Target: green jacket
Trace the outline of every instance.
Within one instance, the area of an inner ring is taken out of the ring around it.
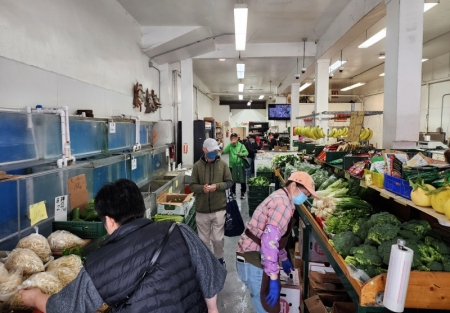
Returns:
[[[196,199],[195,207],[197,212],[202,213],[212,213],[226,209],[227,204],[225,191],[230,188],[233,184],[231,173],[229,168],[225,162],[221,161],[219,157],[213,162],[209,164],[203,156],[201,159],[194,164],[191,178],[190,189],[194,192]],[[203,188],[204,184],[216,184],[217,187],[215,192],[209,193],[204,193]]]
[[[224,149],[222,153],[227,154],[229,154],[229,166],[232,168],[237,165],[243,165],[243,161],[242,160],[238,155],[239,152],[242,157],[246,157],[248,156],[248,152],[244,145],[239,142],[235,146],[231,143]]]

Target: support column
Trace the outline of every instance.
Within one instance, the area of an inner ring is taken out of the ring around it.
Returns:
[[[300,83],[292,83],[291,88],[291,110],[290,131],[290,150],[296,150],[294,149],[293,140],[297,138],[298,138],[298,136],[294,136],[293,133],[294,127],[298,126],[299,124],[299,120],[295,119],[299,116],[300,116],[299,95],[299,91]]]
[[[316,61],[315,70],[315,104],[314,111],[317,113],[328,111],[329,79],[329,73],[330,59],[320,59]],[[325,134],[327,133],[328,125],[328,120],[322,120],[316,119],[314,124],[323,128]]]
[[[384,86],[383,141],[383,148],[414,148],[419,138],[420,116],[421,81],[423,33],[423,18],[424,0],[405,1],[399,0],[386,0],[387,11],[386,24],[386,50]]]
[[[193,87],[194,83],[193,78],[193,63],[192,59],[181,60],[181,108],[180,112],[181,114],[180,118],[182,122],[182,144],[188,144],[188,154],[182,154],[182,160],[183,166],[188,165],[194,165],[194,149],[193,130],[194,112],[195,114],[194,105],[194,100]]]

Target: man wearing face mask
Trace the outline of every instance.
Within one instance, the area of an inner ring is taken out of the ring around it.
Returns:
[[[248,156],[248,152],[246,148],[243,144],[239,142],[237,133],[232,133],[230,136],[231,143],[227,145],[223,151],[223,154],[229,154],[229,165],[232,175],[234,183],[231,188],[231,192],[236,195],[236,183],[240,183],[241,187],[241,199],[245,199],[245,193],[247,189],[246,182],[246,170],[242,158],[246,158]]]
[[[315,192],[314,182],[311,176],[304,172],[293,172],[289,178],[285,187],[274,192],[257,207],[238,243],[237,250],[236,264],[238,275],[250,291],[252,301],[257,313],[280,312],[279,301],[280,288],[279,277],[279,260],[284,271],[288,276],[293,269],[292,262],[288,259],[285,247],[293,226],[295,206],[304,203],[308,197],[312,196],[318,198]]]
[[[225,191],[230,188],[233,184],[231,173],[226,163],[220,160],[218,153],[220,148],[215,139],[208,138],[204,141],[203,148],[204,156],[194,164],[192,172],[190,188],[195,193],[196,201],[196,220],[198,233],[200,238],[213,253],[223,266],[226,266],[223,258],[224,250],[224,228],[227,204]],[[213,247],[211,250],[211,242]]]
[[[254,135],[250,135],[248,139],[244,144],[248,152],[248,154],[247,159],[251,166],[250,168],[246,169],[247,173],[247,178],[249,178],[254,172],[254,160],[257,152],[258,153],[259,153],[258,146],[257,148],[256,141],[256,136]]]

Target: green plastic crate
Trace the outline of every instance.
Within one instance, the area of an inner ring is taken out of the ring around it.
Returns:
[[[274,173],[272,172],[265,172],[257,171],[257,172],[256,176],[259,177],[266,177],[269,181],[271,184],[273,181]]]
[[[60,230],[65,230],[70,232],[76,235],[81,238],[86,239],[91,239],[103,237],[108,234],[102,222],[91,222],[69,221],[53,221],[53,231]]]
[[[251,196],[258,196],[267,197],[269,194],[269,186],[264,187],[260,186],[248,186],[249,192],[248,190],[248,195]]]

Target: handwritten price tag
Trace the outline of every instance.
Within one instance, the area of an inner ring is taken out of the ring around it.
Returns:
[[[338,168],[334,168],[334,173],[338,173],[339,171],[339,169]]]
[[[55,221],[67,221],[67,211],[68,205],[67,200],[68,202],[68,196],[66,195],[63,196],[55,197]]]
[[[109,125],[109,129],[111,134],[116,133],[116,123],[114,122],[110,122]]]
[[[132,158],[131,165],[132,163],[132,170],[138,169],[137,168],[137,160],[136,158]]]
[[[46,208],[44,200],[40,202],[29,206],[29,215],[31,222],[31,226],[32,226],[41,221],[48,218],[48,217]]]
[[[363,180],[361,180],[360,183],[360,187],[365,188],[367,188],[367,185],[365,181]]]
[[[350,173],[346,172],[345,173],[344,175],[346,179],[350,179]]]

